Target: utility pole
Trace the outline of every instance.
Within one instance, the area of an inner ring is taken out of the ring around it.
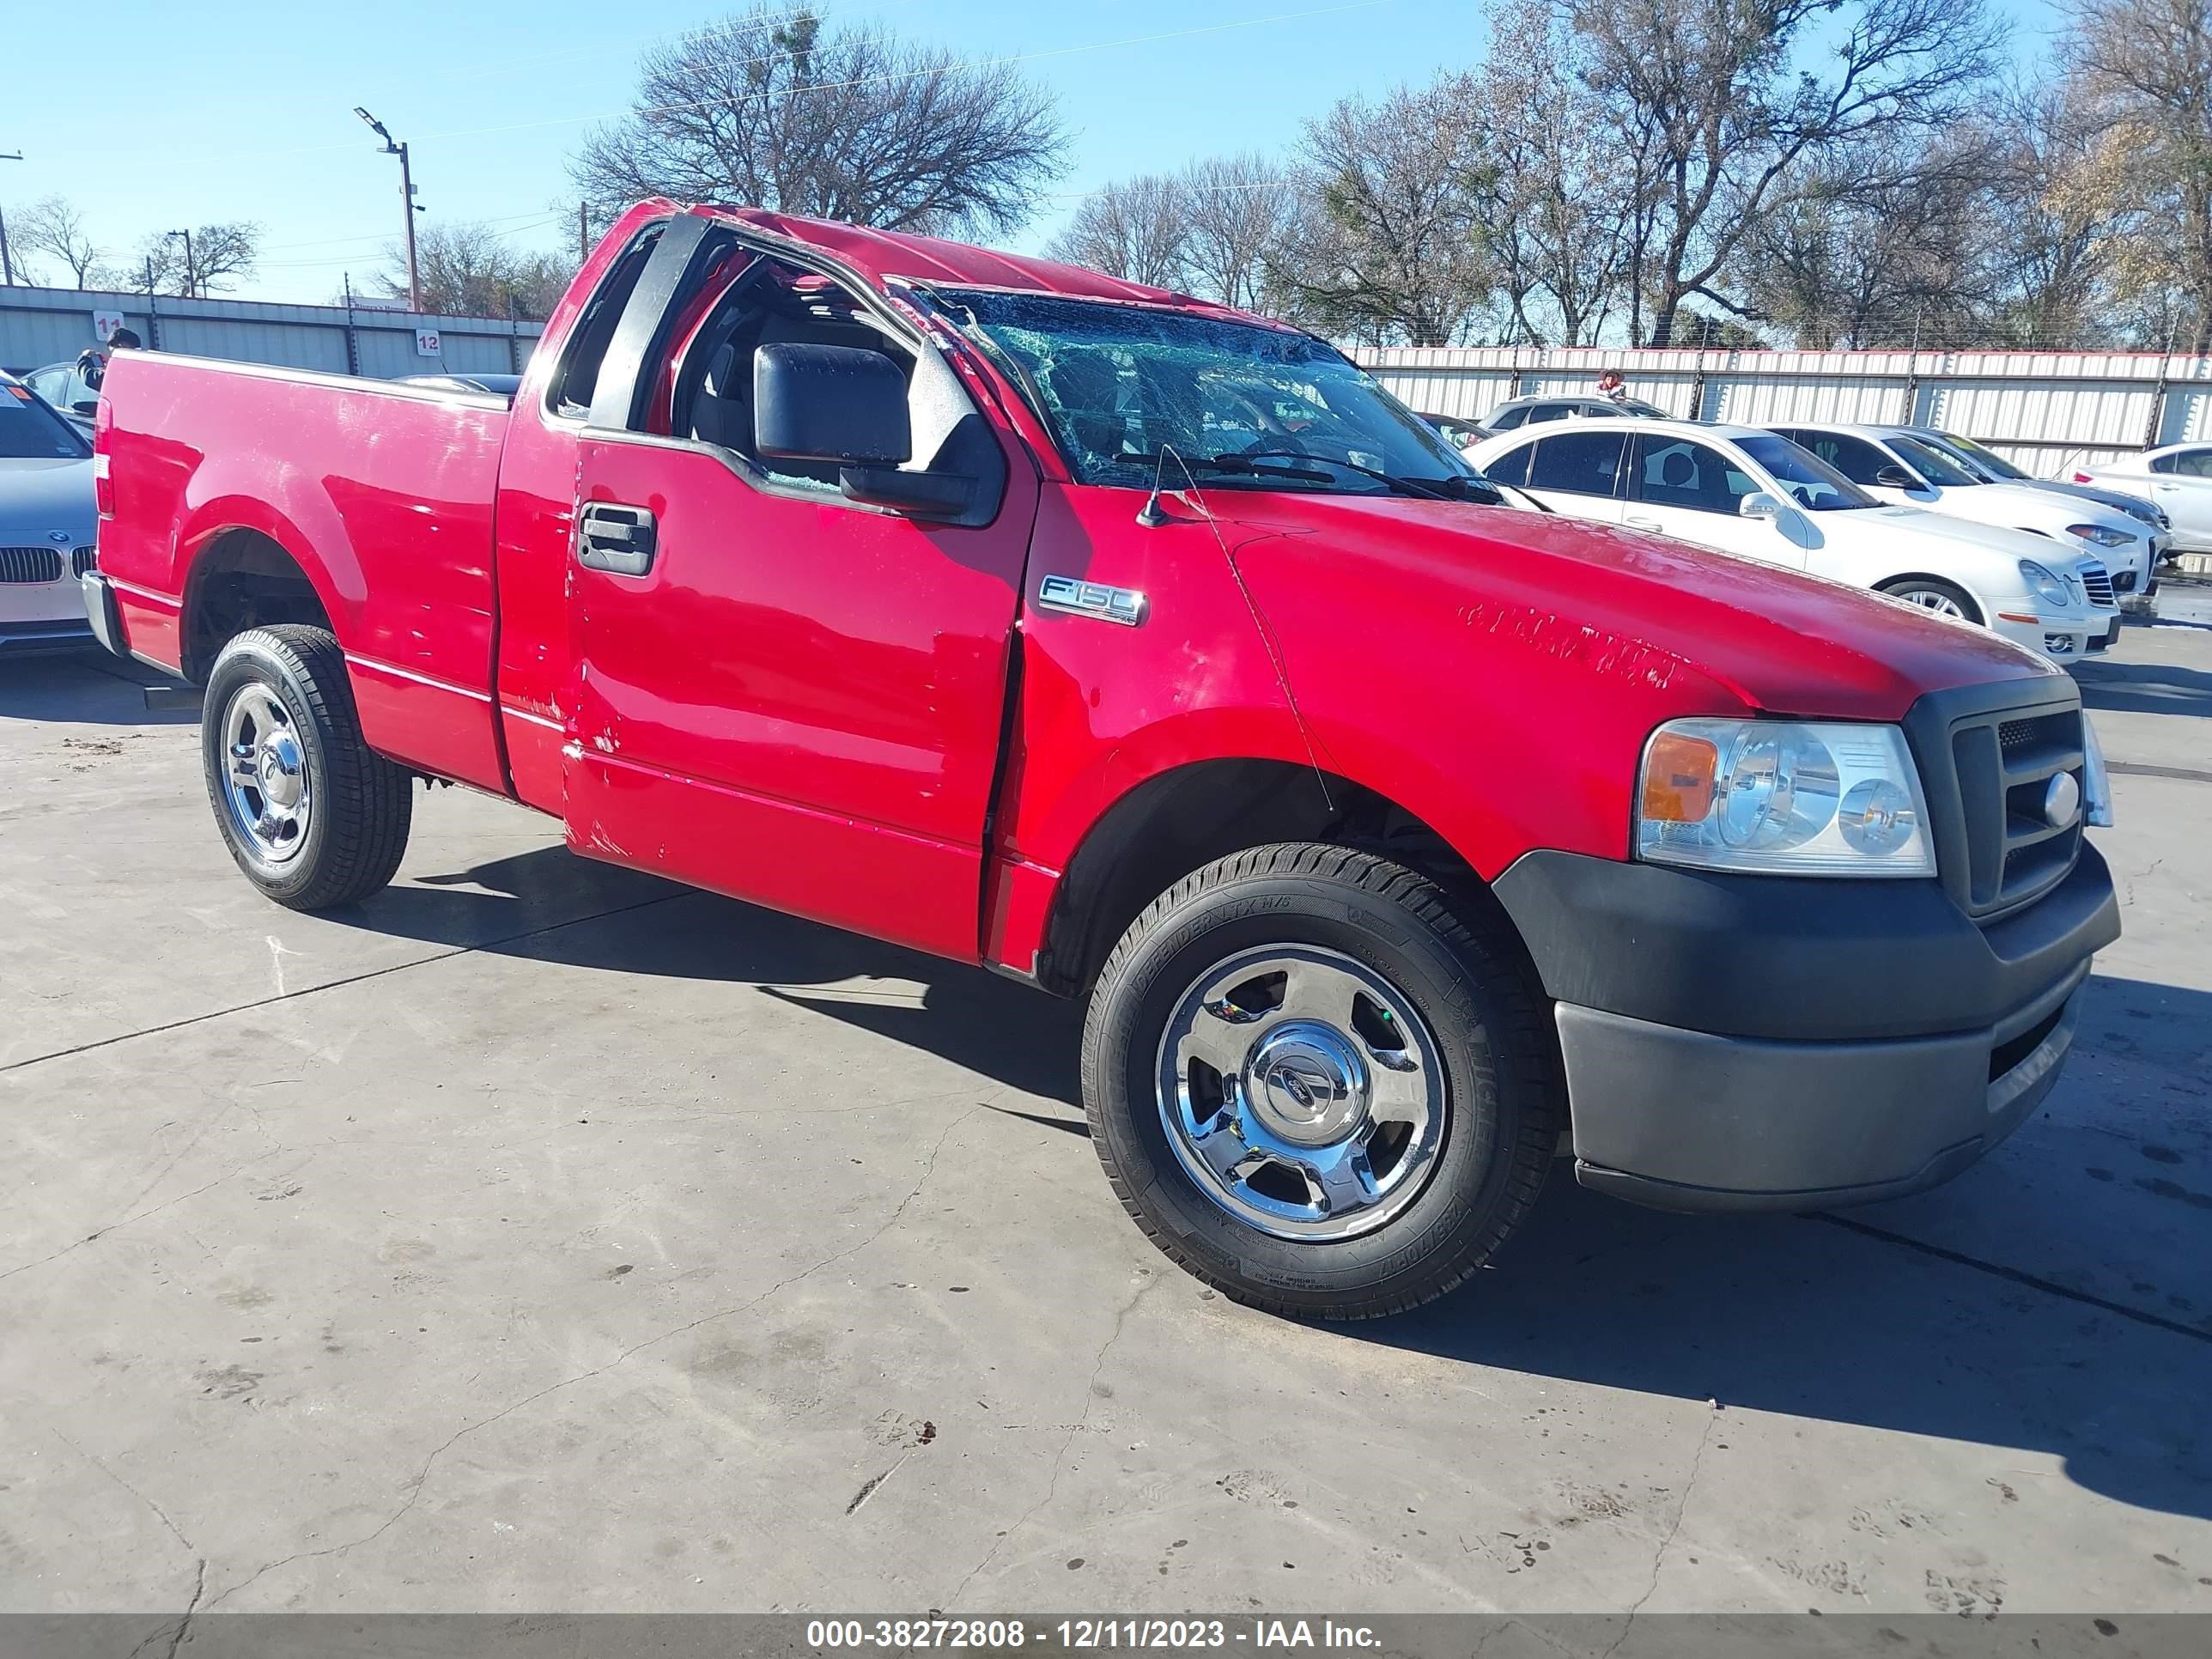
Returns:
[[[401,168],[406,257],[410,311],[419,313],[423,310],[414,215],[424,210],[416,204],[408,144],[395,140],[383,125],[362,106],[356,106],[354,112],[385,143],[384,153],[398,156]]]
[[[173,229],[166,234],[170,239],[182,239],[185,249],[185,263],[181,291],[183,297],[198,297],[198,283],[197,271],[193,263],[191,234],[190,229]]]
[[[588,220],[588,204],[580,200],[579,210],[579,267],[587,261],[591,253]]]
[[[3,212],[0,212],[0,285],[13,286],[15,281]],[[20,152],[9,153],[0,153],[0,160],[21,161],[25,159]]]

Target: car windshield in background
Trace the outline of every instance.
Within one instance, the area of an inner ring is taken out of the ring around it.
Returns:
[[[1978,471],[1936,446],[1911,437],[1899,435],[1888,440],[1893,449],[1930,483],[1940,487],[1962,487],[1980,485],[1987,481]]]
[[[2002,456],[1972,440],[1946,432],[1940,434],[1941,443],[1947,451],[1955,453],[1966,465],[1985,475],[1993,482],[2030,481],[2030,475]]]
[[[82,459],[92,453],[89,447],[70,425],[21,386],[0,384],[0,459]]]
[[[1787,489],[1798,506],[1810,511],[1849,510],[1875,507],[1881,503],[1815,455],[1795,443],[1773,434],[1755,434],[1738,440],[1740,448]]]
[[[1079,483],[1150,489],[1165,450],[1172,450],[1206,486],[1389,494],[1392,478],[1436,486],[1473,477],[1472,470],[1430,426],[1330,346],[1296,331],[1139,306],[971,289],[932,288],[951,313],[967,315],[995,349],[1016,366]],[[1160,475],[1170,489],[1185,483],[1171,458]],[[1251,470],[1226,471],[1216,465],[1245,458]]]
[[[1671,418],[1665,410],[1645,401],[1627,398],[1611,399],[1612,412],[1643,418]]]

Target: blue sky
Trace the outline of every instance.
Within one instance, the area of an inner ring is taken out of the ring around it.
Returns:
[[[0,204],[15,206],[53,192],[75,199],[98,240],[125,253],[149,229],[246,218],[264,226],[263,268],[240,295],[315,301],[334,297],[347,270],[362,287],[398,228],[398,170],[350,112],[364,104],[411,146],[420,198],[431,218],[494,222],[524,247],[575,234],[564,162],[591,121],[623,110],[639,52],[654,40],[736,8],[698,0],[391,0],[351,6],[223,0],[202,7],[107,0],[82,13],[52,0],[0,0],[0,55],[16,94],[0,104],[0,151],[22,150],[26,161],[0,162]],[[820,0],[827,21],[870,18],[971,58],[1014,57],[1055,92],[1074,137],[1073,170],[1019,246],[1036,246],[1082,191],[1127,173],[1176,167],[1195,155],[1291,144],[1304,118],[1349,92],[1375,93],[1480,58],[1481,10],[1475,0],[1111,0],[1056,8],[1026,0]],[[2021,22],[2014,48],[2029,60],[2051,16],[2045,0],[1996,0]]]

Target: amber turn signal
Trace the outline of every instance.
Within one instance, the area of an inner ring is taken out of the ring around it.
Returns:
[[[1662,730],[1655,736],[1646,754],[1641,811],[1645,820],[1692,823],[1703,822],[1711,809],[1720,757],[1717,745],[1706,738]]]

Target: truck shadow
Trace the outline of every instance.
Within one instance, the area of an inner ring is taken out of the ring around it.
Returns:
[[[2085,706],[2091,710],[2212,716],[2212,672],[2168,664],[2137,662],[2084,661],[2071,667]]]
[[[141,664],[119,662],[94,646],[76,650],[0,659],[0,720],[38,720],[74,725],[145,726],[196,723],[198,716],[195,708],[149,709],[144,698],[147,687],[173,687],[177,683]]]
[[[1838,1218],[1676,1218],[1586,1193],[1562,1161],[1525,1229],[1474,1282],[1445,1302],[1391,1320],[1313,1328],[1316,1342],[1373,1342],[1462,1363],[1718,1406],[1714,1437],[1752,1412],[2019,1449],[2022,1457],[1987,1479],[1990,1505],[2035,1504],[2051,1480],[2065,1480],[2140,1507],[2212,1519],[2212,1448],[2205,1445],[2203,1401],[2212,1397],[2212,1297],[2132,1299],[2117,1261],[2170,1256],[2163,1285],[2198,1291],[2212,1253],[2212,1207],[2185,1201],[2206,1186],[2212,1137],[2185,1135],[2179,1168],[2143,1164],[2144,1180],[2081,1188],[2075,1139],[2118,1148],[2090,1162],[2120,1161],[2126,1131],[2105,1120],[2112,1066],[2155,1067],[2156,1079],[2188,1078],[2197,1031],[2212,1028],[2212,996],[2174,987],[2098,979],[2073,1074],[2048,1109],[2053,1135],[2024,1130],[2002,1152],[1935,1194]],[[1082,1011],[987,973],[541,848],[450,875],[419,877],[333,919],[367,927],[617,974],[737,985],[939,1057],[1036,1097],[1004,1107],[1010,1115],[1081,1136],[1076,1070]],[[532,925],[552,908],[574,917]],[[2164,1182],[2182,1198],[2149,1196]]]

